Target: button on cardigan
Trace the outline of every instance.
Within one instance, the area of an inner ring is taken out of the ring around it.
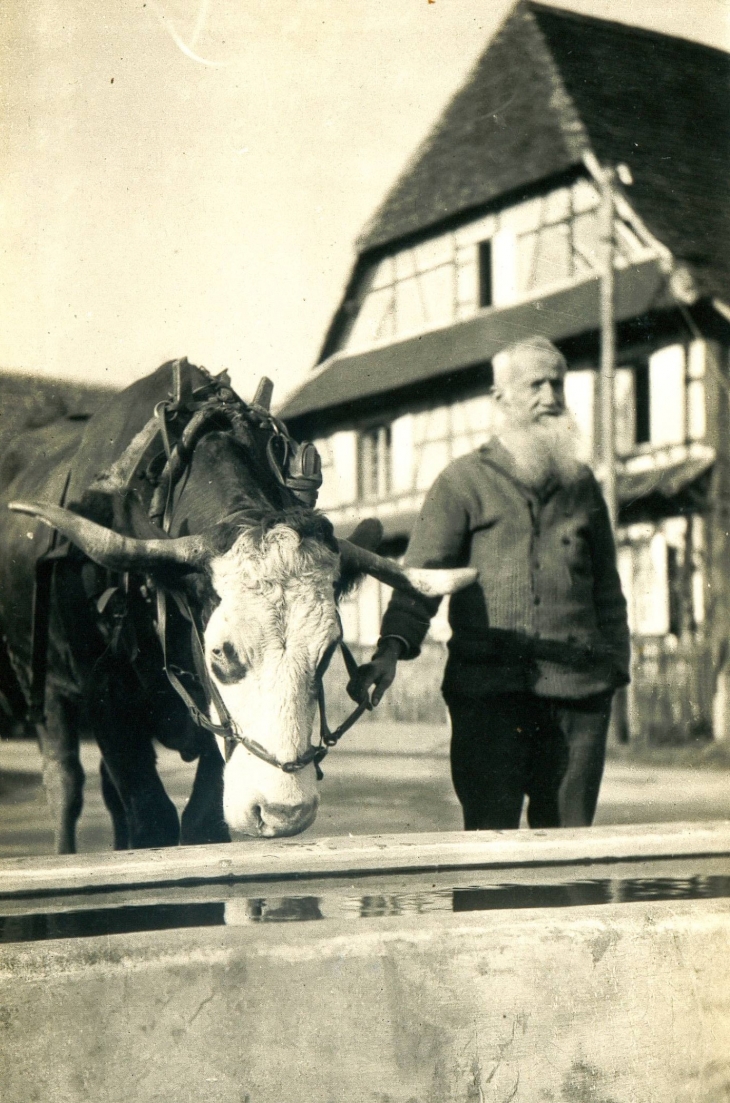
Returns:
[[[617,571],[615,547],[606,505],[597,481],[587,466],[570,488],[550,482],[540,494],[519,482],[510,455],[497,439],[450,464],[432,485],[413,531],[405,559],[407,565],[422,567],[474,566],[478,571],[477,581],[450,598],[449,618],[452,630],[443,693],[476,697],[527,690],[540,696],[579,699],[625,684],[629,681],[630,642],[626,605]],[[408,646],[405,658],[415,658],[440,601],[395,592],[382,621],[381,636],[399,636]]]

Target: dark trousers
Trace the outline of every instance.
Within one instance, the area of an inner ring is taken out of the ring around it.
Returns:
[[[511,693],[480,699],[449,697],[447,701],[452,723],[451,762],[453,785],[463,808],[465,830],[518,828],[524,800],[528,797],[528,823],[532,828],[586,826],[593,822],[603,770],[612,692],[577,701],[543,698],[527,693]]]

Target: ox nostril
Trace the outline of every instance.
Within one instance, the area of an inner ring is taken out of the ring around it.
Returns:
[[[313,819],[318,807],[319,801],[317,797],[316,799],[293,805],[266,804],[260,811],[265,824],[278,823],[294,827],[298,825],[308,825]]]
[[[262,809],[260,805],[254,805],[252,808],[252,814],[256,821],[257,828],[260,830],[264,825],[264,820],[262,812]]]

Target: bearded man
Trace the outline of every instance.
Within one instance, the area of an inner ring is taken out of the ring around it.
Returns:
[[[477,567],[478,580],[451,598],[449,616],[452,633],[442,690],[451,718],[451,769],[467,830],[518,828],[525,796],[530,827],[591,825],[597,804],[613,692],[629,681],[629,632],[608,511],[596,478],[580,457],[580,435],[564,400],[565,358],[547,339],[533,338],[506,348],[493,359],[497,432],[485,446],[452,462],[431,487],[411,537],[405,561],[411,567]],[[398,660],[416,658],[439,601],[395,593],[384,616],[380,641],[371,662],[361,666],[348,688],[357,701],[373,686],[373,704],[377,704],[394,679]]]

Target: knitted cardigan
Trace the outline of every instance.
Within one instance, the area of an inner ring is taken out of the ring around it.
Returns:
[[[581,699],[629,682],[630,640],[626,606],[616,565],[615,547],[606,505],[594,474],[586,467],[575,483],[567,488],[552,481],[538,494],[517,480],[512,457],[497,439],[493,441],[451,463],[432,485],[415,526],[405,559],[407,565],[423,567],[473,566],[479,571],[477,581],[450,598],[449,620],[452,630],[443,688],[444,695],[487,696],[503,692],[529,691],[541,697]],[[440,601],[395,592],[383,618],[381,636],[398,636],[407,646],[404,658],[415,658]]]

